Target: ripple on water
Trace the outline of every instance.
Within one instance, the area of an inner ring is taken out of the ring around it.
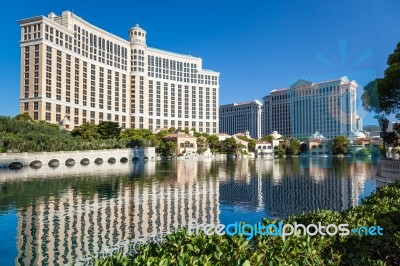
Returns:
[[[0,265],[9,265],[17,261],[21,264],[48,264],[61,265],[67,263],[85,264],[92,259],[91,254],[105,256],[110,253],[122,251],[133,254],[137,246],[146,242],[161,242],[165,234],[187,225],[192,220],[202,223],[232,223],[237,221],[258,222],[263,218],[278,219],[284,218],[291,214],[323,208],[338,210],[355,206],[375,189],[375,165],[369,162],[339,160],[296,159],[267,161],[253,160],[194,162],[177,161],[161,162],[127,162],[101,166],[102,171],[91,172],[85,175],[69,174],[76,167],[83,167],[78,164],[64,172],[63,165],[50,170],[44,166],[39,169],[24,169],[24,177],[18,177],[11,172],[0,172],[0,238],[2,245],[0,252]]]

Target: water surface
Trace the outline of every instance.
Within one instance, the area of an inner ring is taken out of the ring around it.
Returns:
[[[104,255],[117,251],[134,252],[136,243],[160,240],[162,236],[194,221],[201,223],[230,223],[238,221],[257,222],[264,218],[281,219],[291,215],[321,208],[339,210],[355,206],[375,189],[376,165],[368,161],[324,158],[308,159],[209,161],[129,162],[124,164],[77,166],[70,168],[62,165],[58,168],[24,169],[16,171],[0,171],[0,238],[2,245],[0,249],[0,265],[42,265],[89,264],[91,254]]]

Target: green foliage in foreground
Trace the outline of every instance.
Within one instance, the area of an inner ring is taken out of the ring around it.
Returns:
[[[168,235],[166,241],[158,245],[154,244],[148,244],[141,246],[137,254],[133,257],[125,256],[118,254],[109,257],[103,260],[97,260],[95,265],[233,265],[400,265],[400,182],[379,189],[365,200],[361,206],[338,212],[327,210],[320,210],[296,216],[290,216],[286,222],[307,224],[314,223],[332,224],[348,223],[350,229],[354,227],[380,225],[383,229],[383,236],[360,236],[356,235],[342,236],[309,236],[297,235],[288,237],[283,241],[281,237],[259,236],[248,241],[243,237],[221,236],[191,235],[185,230]],[[265,223],[274,222],[265,219]]]

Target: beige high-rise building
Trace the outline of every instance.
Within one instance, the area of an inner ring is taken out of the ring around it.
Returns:
[[[146,45],[146,32],[137,25],[128,31],[128,41],[92,25],[69,11],[64,11],[60,17],[51,12],[47,17],[42,16],[20,20],[21,34],[21,74],[20,113],[27,113],[35,120],[44,120],[49,123],[59,123],[63,120],[65,127],[71,129],[86,122],[98,123],[102,121],[116,121],[124,128],[144,128],[152,130],[172,127],[184,129],[196,128],[199,132],[218,133],[219,73],[202,68],[201,58],[151,48]]]
[[[289,94],[289,89],[277,89],[271,91],[270,95],[263,97],[263,135],[270,135],[274,130],[285,136],[291,136],[290,117]]]
[[[358,86],[355,80],[351,81],[346,77],[342,77],[337,79],[319,82],[317,83],[304,80],[299,80],[287,89],[273,90],[269,95],[264,97],[263,116],[264,130],[264,134],[270,134],[275,130],[287,137],[303,138],[307,138],[316,131],[331,139],[339,135],[347,136],[357,128],[362,125],[362,120],[357,116],[356,107],[356,90]]]
[[[219,121],[220,125],[219,127],[220,131],[227,134],[232,135],[239,133],[245,133],[247,130],[249,133],[251,138],[258,139],[262,137],[262,103],[257,100],[252,101],[222,105],[219,108],[219,115],[220,113]]]

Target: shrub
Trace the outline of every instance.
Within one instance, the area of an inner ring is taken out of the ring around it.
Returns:
[[[201,147],[197,149],[197,152],[198,154],[202,154],[208,149]]]

